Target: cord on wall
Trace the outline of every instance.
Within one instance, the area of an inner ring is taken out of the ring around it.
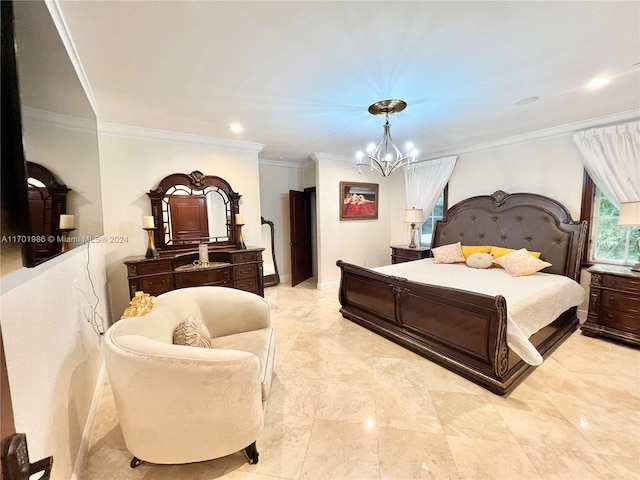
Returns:
[[[76,287],[76,294],[78,293],[82,294],[86,302],[81,311],[82,317],[89,323],[96,334],[100,336],[104,334],[106,330],[104,326],[105,322],[104,319],[97,310],[100,299],[96,292],[89,268],[90,262],[90,242],[87,242],[87,261],[85,267],[88,279],[91,287],[91,291],[95,300],[94,302],[80,289]]]

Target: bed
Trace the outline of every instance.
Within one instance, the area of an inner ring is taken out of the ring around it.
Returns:
[[[510,321],[505,295],[480,293],[464,289],[412,280],[403,276],[368,269],[339,260],[337,264],[341,271],[339,294],[342,316],[427,358],[499,395],[509,394],[535,367],[514,351],[507,342],[507,332]],[[552,264],[541,273],[567,277],[577,282],[580,274],[580,260],[586,237],[586,222],[574,221],[564,206],[552,199],[538,194],[524,193],[509,194],[499,190],[492,195],[471,197],[454,205],[436,225],[431,248],[460,242],[464,245],[487,245],[541,252],[541,259]],[[577,306],[571,306],[527,339],[544,359],[577,329],[578,325]]]

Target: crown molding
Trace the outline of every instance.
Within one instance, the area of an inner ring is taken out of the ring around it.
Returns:
[[[97,118],[101,120],[101,115],[96,101],[85,71],[79,57],[59,4],[59,0],[44,0],[56,27],[72,64],[81,84]]]
[[[342,164],[350,162],[356,165],[354,158],[349,156],[318,152],[315,152],[310,155],[311,159],[318,163],[324,162],[326,161],[334,163],[340,163]]]
[[[159,130],[133,126],[99,122],[98,127],[99,133],[110,136],[159,141],[197,145],[204,145],[258,153],[263,150],[264,144],[234,140],[225,139],[163,130]]]
[[[275,167],[288,168],[303,169],[306,162],[294,161],[288,161],[265,159],[259,159],[259,166],[271,166]]]
[[[88,131],[95,134],[96,130],[96,124],[95,120],[69,116],[53,112],[52,112],[25,107],[22,110],[22,116],[24,120],[45,125],[83,131]]]
[[[436,153],[430,153],[417,160],[419,162],[433,160],[445,156],[471,154],[534,141],[569,135],[588,128],[601,127],[613,124],[640,119],[640,111],[636,109],[619,113],[572,123],[519,135],[463,147],[444,150]]]

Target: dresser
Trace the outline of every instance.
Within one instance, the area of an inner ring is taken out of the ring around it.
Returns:
[[[583,334],[590,336],[600,336],[612,338],[636,346],[640,346],[640,273],[631,271],[629,267],[606,265],[595,265],[588,270],[591,276],[589,299],[589,311],[587,320],[581,327]]]
[[[197,251],[177,254],[163,253],[159,258],[149,259],[139,256],[125,258],[127,268],[128,281],[131,299],[135,296],[135,291],[142,291],[154,296],[179,288],[208,285],[229,287],[247,291],[264,296],[262,256],[263,248],[254,248],[238,249],[230,248],[209,251],[209,264],[205,267],[192,263],[200,258]]]
[[[411,248],[405,245],[401,246],[391,246],[391,256],[392,264],[400,263],[417,260],[430,257],[430,247],[418,246],[420,247]]]

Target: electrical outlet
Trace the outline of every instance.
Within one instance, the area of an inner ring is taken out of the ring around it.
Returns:
[[[367,260],[365,260],[367,259],[363,260],[363,266],[366,267],[367,265]]]

